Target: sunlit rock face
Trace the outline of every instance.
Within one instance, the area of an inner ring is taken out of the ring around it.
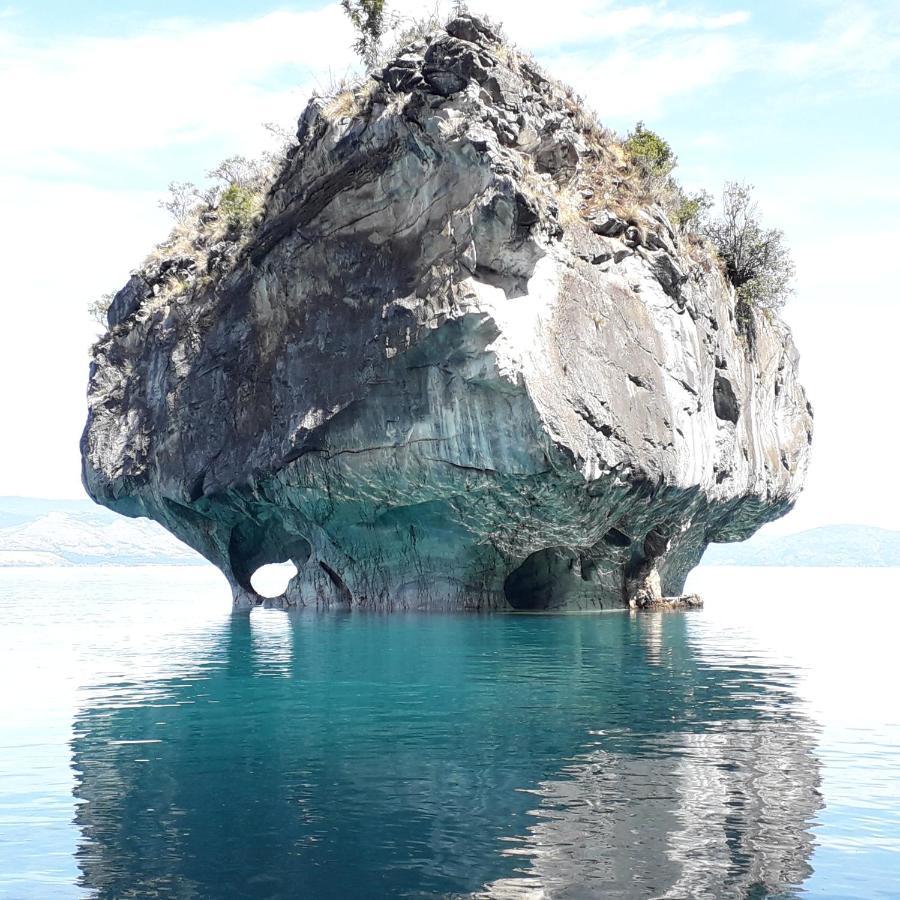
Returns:
[[[704,247],[678,234],[654,204],[615,215],[615,198],[591,196],[593,174],[607,166],[605,185],[618,183],[603,141],[573,97],[504,45],[478,20],[465,15],[406,51],[356,96],[312,100],[299,121],[298,143],[274,185],[255,233],[229,270],[178,293],[129,292],[114,305],[111,332],[95,347],[82,449],[86,489],[98,501],[128,515],[153,517],[216,564],[228,578],[237,606],[260,603],[249,578],[263,564],[292,560],[299,571],[278,603],[481,609],[622,606],[644,591],[677,594],[709,542],[740,540],[789,509],[803,482],[811,438],[811,413],[797,378],[797,354],[786,327],[773,315],[738,326],[733,292]]]

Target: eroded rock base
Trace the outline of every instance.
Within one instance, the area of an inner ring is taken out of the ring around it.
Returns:
[[[702,597],[696,594],[692,594],[674,597],[663,597],[641,601],[632,600],[630,606],[631,610],[656,611],[671,611],[700,609],[705,605]]]

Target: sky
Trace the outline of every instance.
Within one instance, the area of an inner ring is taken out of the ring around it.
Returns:
[[[793,512],[772,529],[790,531],[844,521],[900,529],[900,479],[893,477],[900,429],[895,418],[900,295],[900,4],[897,0],[807,0],[623,2],[616,0],[555,0],[554,4],[502,0],[477,0],[468,6],[502,21],[511,39],[576,88],[605,124],[623,133],[641,119],[673,144],[684,186],[718,192],[726,178],[753,183],[767,224],[783,228],[798,264],[796,292],[785,311],[801,352],[801,376],[816,412],[816,433],[807,488]],[[255,154],[270,145],[267,121],[292,129],[311,91],[324,90],[355,70],[351,32],[337,3],[247,0],[122,2],[37,0],[4,6],[0,0],[0,265],[2,269],[0,341],[0,495],[81,497],[78,441],[84,421],[89,346],[99,332],[86,310],[90,301],[125,284],[129,272],[169,230],[168,215],[157,206],[171,180],[200,181],[219,160],[236,153]],[[422,3],[394,0],[391,8],[402,17],[422,10]]]

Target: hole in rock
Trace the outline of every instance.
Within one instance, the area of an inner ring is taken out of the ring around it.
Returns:
[[[662,527],[658,526],[650,530],[644,539],[643,548],[645,557],[654,559],[664,554],[668,548],[669,542]]]
[[[717,372],[715,376],[713,397],[715,414],[720,419],[737,424],[740,413],[740,407],[733,386],[729,380]]]
[[[282,564],[289,560],[300,567],[310,558],[311,545],[300,535],[289,530],[281,516],[272,515],[258,519],[247,519],[233,528],[229,544],[229,559],[235,579],[245,589],[254,589],[250,579],[259,569],[270,564]]]
[[[504,593],[507,600],[514,609],[531,611],[550,609],[564,605],[566,595],[572,575],[575,557],[573,553],[563,548],[550,548],[532,553],[525,561],[507,577],[504,583]]]
[[[286,590],[289,582],[298,572],[296,565],[291,561],[280,563],[274,563],[263,565],[254,572],[250,579],[252,588],[259,596],[270,599],[280,597]]]
[[[625,548],[630,547],[632,540],[630,537],[617,528],[611,527],[603,537],[603,541],[609,545],[616,547]]]

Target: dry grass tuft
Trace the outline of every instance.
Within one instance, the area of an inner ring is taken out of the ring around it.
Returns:
[[[370,107],[372,99],[377,83],[371,79],[367,79],[363,82],[354,84],[341,90],[328,100],[323,109],[325,116],[333,121],[358,116]]]

